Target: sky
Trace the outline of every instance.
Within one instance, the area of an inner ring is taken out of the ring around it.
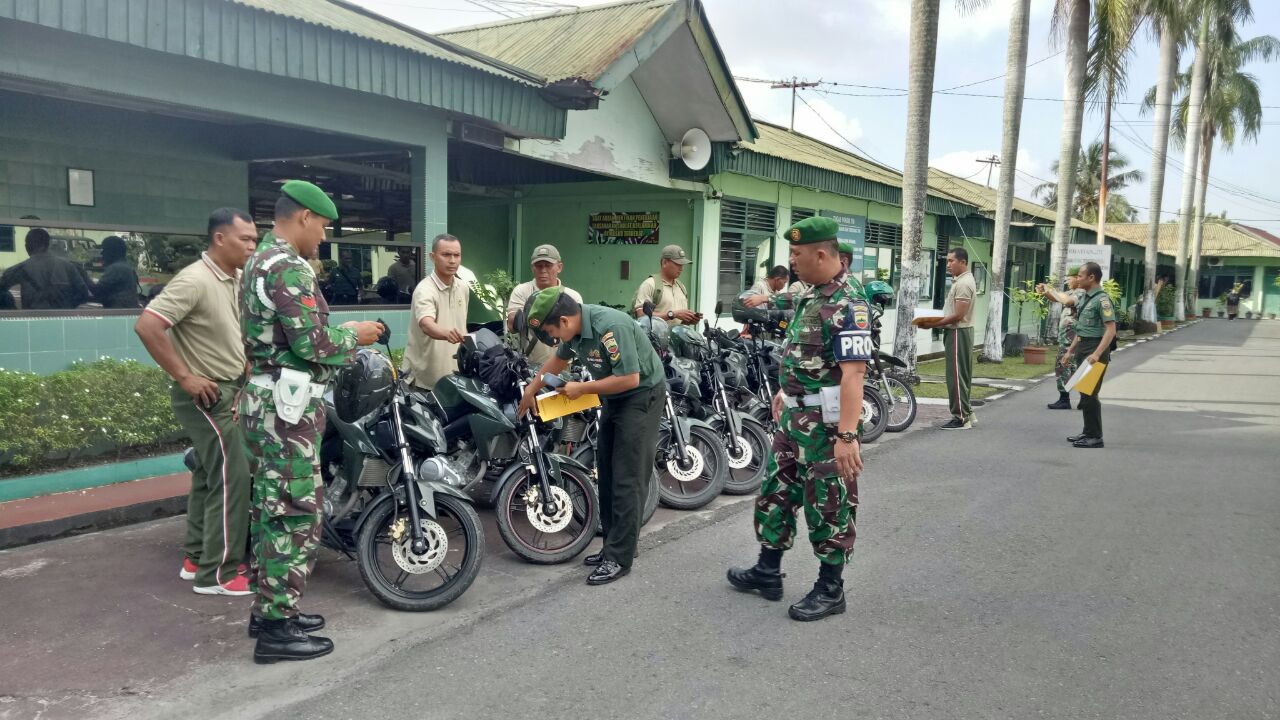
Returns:
[[[828,86],[801,91],[795,118],[796,130],[899,168],[903,167],[906,111],[906,88],[910,21],[910,0],[703,0],[710,22],[735,77],[771,80],[794,77],[872,87]],[[961,14],[953,0],[942,0],[934,89],[970,85],[959,91],[982,96],[933,95],[929,164],[973,181],[987,182],[989,166],[975,160],[999,154],[1001,141],[1003,75],[1006,64],[1009,0],[990,0],[986,8]],[[1280,63],[1250,65],[1262,89],[1265,123],[1257,141],[1227,150],[1215,147],[1206,207],[1210,213],[1227,212],[1228,217],[1280,233],[1280,188],[1274,167],[1280,159]],[[1018,159],[1018,195],[1031,199],[1034,186],[1054,178],[1051,168],[1059,153],[1063,107],[1064,54],[1049,32],[1053,0],[1032,0],[1026,95],[1024,110]],[[493,8],[500,2],[512,14],[531,14],[546,6],[598,4],[580,0],[355,0],[358,4],[428,32],[503,19]],[[1136,36],[1125,97],[1113,112],[1112,143],[1132,167],[1150,176],[1153,123],[1137,104],[1156,79],[1158,47],[1152,34],[1144,30]],[[790,122],[790,91],[740,79],[738,85],[754,117],[785,125]],[[1164,221],[1176,218],[1182,184],[1182,150],[1171,146],[1161,214]],[[1255,20],[1240,29],[1241,36],[1280,35],[1280,1],[1253,0]],[[1150,189],[1146,179],[1123,192],[1144,223],[1149,217]],[[1103,123],[1101,109],[1086,109],[1082,144],[1100,139]],[[1180,57],[1180,67],[1188,66],[1192,59],[1190,51]],[[998,182],[998,169],[990,173],[992,186]]]

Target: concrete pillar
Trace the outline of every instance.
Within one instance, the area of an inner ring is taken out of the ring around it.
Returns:
[[[425,138],[425,145],[411,149],[411,236],[414,243],[420,247],[426,247],[434,236],[448,231],[447,137],[442,127],[434,132],[429,132]]]
[[[692,309],[696,312],[701,312],[711,317],[717,297],[718,286],[720,233],[720,200],[699,196],[692,199],[693,225],[697,233],[694,265],[696,276],[696,286],[691,287],[692,296],[691,301]],[[691,277],[687,280],[694,285],[695,278]]]

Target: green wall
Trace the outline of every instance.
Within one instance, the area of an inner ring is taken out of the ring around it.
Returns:
[[[226,205],[244,207],[248,200],[247,163],[232,160],[220,144],[218,126],[84,104],[71,104],[33,95],[0,93],[0,218],[14,219],[33,214],[50,227],[62,222],[203,232],[210,209]],[[95,207],[70,206],[67,202],[67,167],[94,170]]]
[[[463,264],[481,277],[494,269],[510,269],[511,256],[510,207],[506,201],[477,199],[451,194],[448,209],[448,232],[459,238],[463,247]]]

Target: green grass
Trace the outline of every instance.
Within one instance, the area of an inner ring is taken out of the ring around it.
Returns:
[[[972,368],[974,377],[1001,379],[1027,379],[1040,376],[1052,371],[1056,349],[1050,347],[1050,351],[1046,356],[1046,362],[1041,365],[1027,365],[1021,357],[1007,357],[1000,363],[979,363],[975,352]],[[943,358],[918,364],[917,372],[921,375],[941,377],[945,375],[945,367]]]
[[[922,382],[914,388],[915,393],[917,397],[936,398],[946,399],[947,395],[945,383]],[[971,399],[984,399],[1003,391],[1001,389],[983,386],[972,386],[970,392]]]

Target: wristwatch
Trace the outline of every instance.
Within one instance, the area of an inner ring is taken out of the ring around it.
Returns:
[[[666,318],[669,320],[674,319],[674,311],[670,310],[666,313]]]
[[[838,440],[842,442],[851,444],[857,441],[858,439],[856,432],[838,432],[834,434]]]

